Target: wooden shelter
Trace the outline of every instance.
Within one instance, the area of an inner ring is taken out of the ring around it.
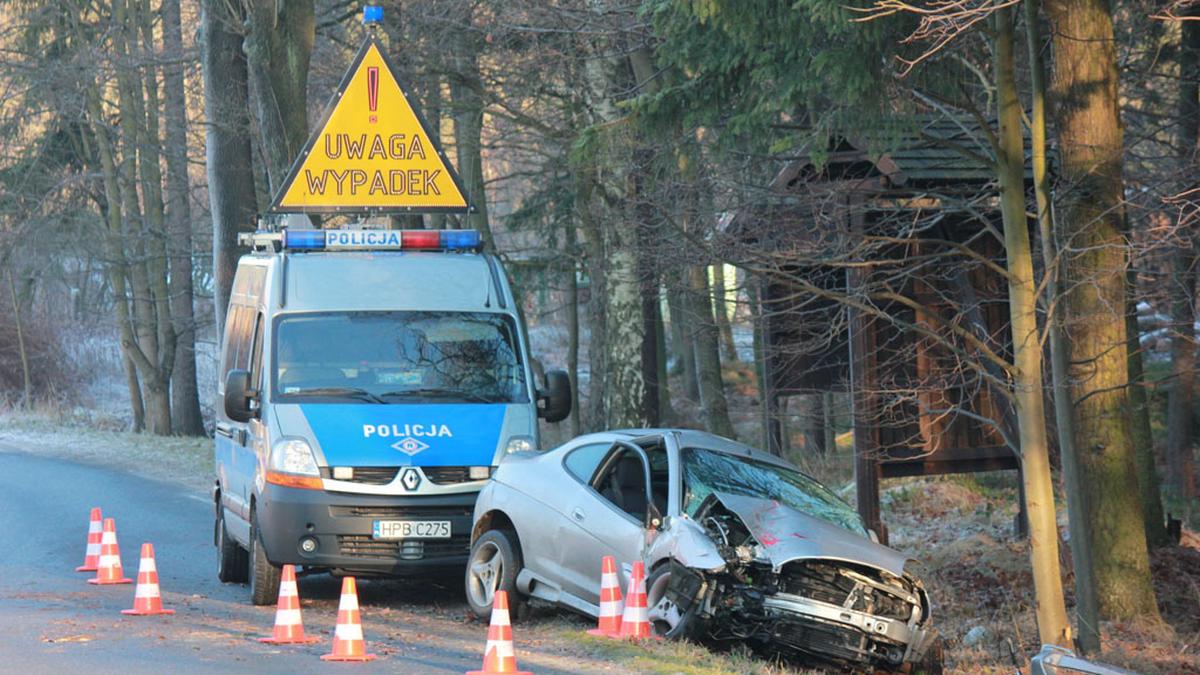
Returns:
[[[808,153],[787,164],[770,185],[770,195],[761,205],[734,213],[721,224],[739,260],[758,281],[759,327],[763,352],[764,421],[769,450],[779,453],[784,445],[779,402],[784,397],[828,391],[848,391],[852,402],[858,511],[886,542],[879,506],[879,478],[1018,469],[1014,412],[1008,400],[1002,361],[1011,359],[1002,229],[990,152],[976,124],[943,118],[922,120],[886,138],[836,138],[820,153]]]

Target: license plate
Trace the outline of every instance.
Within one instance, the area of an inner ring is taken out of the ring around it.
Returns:
[[[451,537],[451,521],[404,521],[376,520],[373,524],[373,538],[381,540],[426,539],[447,539]]]

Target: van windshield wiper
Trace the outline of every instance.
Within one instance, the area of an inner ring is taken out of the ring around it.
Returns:
[[[364,389],[355,387],[321,387],[319,388],[304,388],[294,391],[287,392],[286,396],[309,396],[342,397],[353,398],[374,403],[385,403],[380,397]]]
[[[469,390],[452,388],[427,387],[390,391],[379,394],[379,398],[396,397],[437,398],[460,398],[471,402],[492,403],[499,402],[496,397],[483,395]]]

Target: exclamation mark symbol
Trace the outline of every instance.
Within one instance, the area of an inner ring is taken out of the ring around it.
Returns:
[[[377,113],[379,73],[378,67],[368,67],[367,72],[368,96],[369,111],[372,113],[369,117],[369,122],[373,124],[377,122]]]

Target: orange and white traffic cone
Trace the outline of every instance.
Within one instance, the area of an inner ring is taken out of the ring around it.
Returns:
[[[620,637],[623,611],[622,596],[620,592],[615,560],[612,556],[603,556],[602,563],[600,597],[600,613],[597,627],[586,631],[590,634],[599,636],[616,638]]]
[[[651,629],[648,618],[647,596],[644,565],[643,561],[635,561],[633,565],[619,636],[623,639],[658,639]]]
[[[307,644],[320,641],[319,637],[305,635],[301,615],[300,603],[294,565],[288,564],[283,566],[276,614],[273,635],[269,637],[258,638],[259,642],[275,644]]]
[[[98,569],[101,550],[102,530],[102,521],[101,510],[98,506],[91,509],[84,563],[74,571],[81,572],[93,572]]]
[[[115,529],[115,521],[111,518],[104,518],[103,523],[101,550],[96,577],[87,580],[89,584],[103,585],[132,583],[132,580],[123,577],[123,571]]]
[[[162,604],[153,546],[149,543],[142,543],[141,554],[133,609],[122,610],[122,614],[133,615],[152,615],[175,614],[175,609],[165,609]]]
[[[514,673],[518,675],[531,675],[526,671],[519,671],[515,658],[507,595],[506,591],[496,590],[482,668],[478,671],[468,671],[467,675],[487,675],[493,673]]]
[[[343,581],[332,653],[320,656],[323,660],[336,661],[369,661],[375,659],[376,655],[367,653],[361,624],[355,577],[347,576]]]

